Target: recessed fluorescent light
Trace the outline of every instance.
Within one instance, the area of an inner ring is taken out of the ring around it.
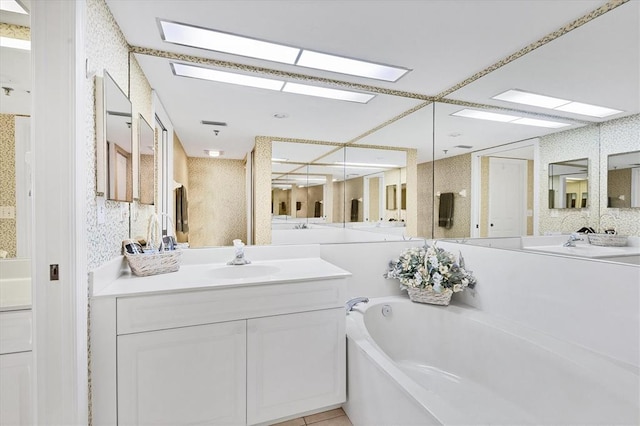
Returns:
[[[345,162],[341,162],[337,161],[339,162],[334,162],[334,164],[342,166],[355,167],[366,167],[387,168],[397,168],[401,167],[401,166],[393,164],[387,164],[365,163]]]
[[[205,152],[208,156],[213,157],[217,157],[222,156],[223,152],[224,151],[212,150],[205,150]]]
[[[226,53],[290,64],[294,64],[301,49],[241,36],[174,22],[159,20],[162,32],[162,38],[167,42]]]
[[[241,74],[220,71],[202,67],[176,63],[171,63],[172,69],[175,75],[233,84],[253,87],[279,91],[285,82],[275,80]]]
[[[30,41],[28,40],[19,39],[7,37],[0,36],[0,47],[5,47],[18,49],[25,50],[30,50]]]
[[[561,111],[574,113],[584,115],[592,116],[602,118],[617,114],[623,111],[599,106],[576,102],[571,102],[562,106],[554,109]]]
[[[271,160],[275,162],[285,162],[290,161],[286,158],[272,158]]]
[[[365,61],[353,59],[322,53],[307,50],[303,50],[295,65],[329,71],[394,82],[408,72],[408,69],[383,65]]]
[[[450,115],[462,117],[480,119],[515,124],[552,128],[558,128],[570,126],[570,124],[545,120],[535,119],[503,114],[494,113],[483,111],[464,109]]]
[[[602,118],[623,112],[624,111],[599,106],[536,94],[519,90],[512,89],[495,96],[492,98],[499,100],[539,107],[583,115]]]
[[[494,121],[503,122],[510,122],[519,118],[518,116],[514,116],[510,115],[494,113],[484,111],[465,109],[459,111],[452,114],[452,115],[461,117],[478,119]]]
[[[519,90],[509,90],[493,97],[493,99],[501,100],[516,103],[552,109],[570,102],[571,101],[562,99],[531,93]]]
[[[301,94],[319,97],[341,100],[363,103],[366,103],[374,97],[374,95],[370,94],[334,89],[288,82],[287,82],[281,91],[292,93]]]
[[[528,118],[520,118],[511,122],[511,123],[533,126],[552,128],[560,128],[570,126],[570,124],[545,120],[536,119]]]
[[[28,12],[24,6],[20,3],[14,0],[0,0],[0,10],[17,13],[24,14],[28,14]]]

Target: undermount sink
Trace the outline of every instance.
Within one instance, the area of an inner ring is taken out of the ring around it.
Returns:
[[[209,270],[207,276],[218,279],[245,279],[270,276],[280,272],[281,268],[270,265],[248,264],[249,265],[234,265],[226,266]]]

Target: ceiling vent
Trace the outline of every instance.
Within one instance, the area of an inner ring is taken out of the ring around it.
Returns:
[[[473,148],[473,146],[467,145],[457,145],[453,147],[456,148],[465,149],[469,149]]]
[[[210,121],[203,120],[202,119],[201,124],[205,125],[220,126],[227,126],[227,124],[226,122]]]

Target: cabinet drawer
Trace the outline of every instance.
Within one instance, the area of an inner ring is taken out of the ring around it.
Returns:
[[[119,298],[117,302],[117,335],[234,320],[340,307],[344,305],[346,295],[345,278],[336,279],[282,284],[264,284],[248,287],[241,287],[177,293]]]
[[[32,310],[22,310],[20,311],[10,311],[0,312],[0,354],[14,353],[19,352],[31,351],[32,347]]]

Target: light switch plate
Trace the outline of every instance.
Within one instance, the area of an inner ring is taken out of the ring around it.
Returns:
[[[0,219],[15,219],[15,206],[0,206]]]

